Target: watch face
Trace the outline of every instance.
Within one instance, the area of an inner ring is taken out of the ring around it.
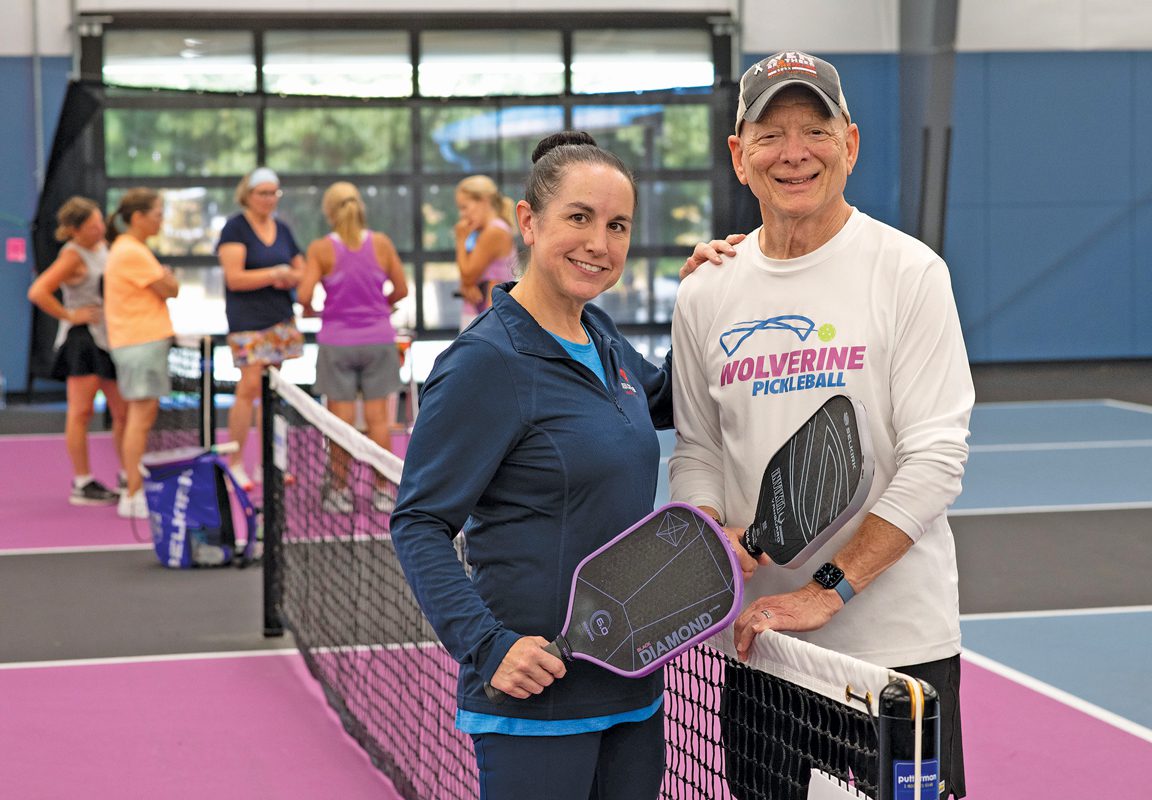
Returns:
[[[843,571],[839,567],[829,562],[822,565],[813,575],[813,579],[823,586],[828,589],[832,589],[843,579],[844,575]]]

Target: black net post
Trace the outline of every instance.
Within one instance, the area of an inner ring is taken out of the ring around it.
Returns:
[[[208,449],[215,445],[215,429],[216,425],[215,406],[213,338],[207,334],[200,339],[201,383],[201,400],[200,445]]]
[[[284,474],[276,465],[276,445],[274,441],[278,403],[277,394],[271,389],[271,376],[269,370],[265,370],[262,375],[261,396],[261,441],[264,488],[263,517],[263,600],[264,636],[269,638],[284,636],[284,627],[280,612],[282,583],[280,558],[282,533],[284,525]]]
[[[921,736],[921,791],[917,795],[914,775],[915,745],[916,741],[915,730],[914,707],[918,700],[905,680],[896,677],[882,690],[879,700],[879,745],[880,753],[879,800],[936,800],[939,796],[939,761],[940,717],[938,696],[932,685],[919,680],[923,696],[923,714]]]
[[[214,344],[212,336],[206,335],[201,340],[202,388],[202,418],[201,443],[206,449],[215,445],[216,415],[215,407],[216,399],[214,373]]]

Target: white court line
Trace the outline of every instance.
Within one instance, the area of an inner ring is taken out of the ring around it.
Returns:
[[[1135,402],[1107,399],[1102,401],[1104,405],[1121,409],[1142,413],[1152,413],[1152,406]]]
[[[988,670],[1029,689],[1148,742],[1152,744],[1152,729],[1150,729],[1026,674],[972,651],[965,649],[962,653],[962,659]]]
[[[0,557],[8,556],[45,555],[130,551],[152,550],[154,545],[147,543],[131,544],[95,545],[77,546],[22,548],[0,549]]]
[[[231,659],[260,657],[301,655],[299,648],[274,648],[276,649],[214,652],[163,654],[140,656],[108,657],[84,659],[68,659],[22,662],[10,662],[0,663],[0,671],[6,670],[109,665]],[[312,652],[323,654],[369,653],[402,650],[420,650],[443,647],[438,641],[429,641],[392,643],[383,645],[352,645],[313,648]]]
[[[1105,398],[1096,399],[1068,400],[1036,400],[979,402],[975,404],[975,408],[1017,408],[1024,409],[1038,407],[1044,408],[1061,407],[1078,407],[1100,405],[1104,405],[1114,402],[1124,402],[1122,401],[1115,401]]]
[[[1009,620],[1047,618],[1062,617],[1138,613],[1152,613],[1152,605],[1138,605],[1136,606],[1123,606],[1027,611],[975,613],[969,614],[961,614],[960,621]]]
[[[1093,503],[1025,506],[998,506],[982,508],[950,508],[947,512],[947,517],[980,516],[1049,513],[1061,513],[1094,511],[1144,510],[1152,508],[1152,500],[1115,503]]]
[[[300,651],[294,647],[263,650],[169,654],[81,659],[67,659],[43,661],[0,663],[0,670],[32,669],[59,667],[91,666],[202,660],[213,660],[276,656],[298,655]]]
[[[19,441],[50,441],[58,443],[62,443],[66,440],[63,433],[58,434],[46,433],[36,433],[34,434],[0,434],[0,442]],[[111,432],[101,431],[88,432],[88,438],[111,438]]]
[[[1066,450],[1132,448],[1152,447],[1152,439],[1134,439],[1130,440],[1106,440],[1090,441],[1080,440],[1060,442],[1015,443],[976,445],[970,445],[969,452],[1012,452]]]

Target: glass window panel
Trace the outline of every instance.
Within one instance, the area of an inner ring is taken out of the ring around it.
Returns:
[[[455,250],[454,226],[459,218],[455,197],[456,182],[439,184],[431,183],[424,187],[422,211],[424,226],[422,248],[427,251],[438,250]],[[500,189],[503,194],[517,201],[523,188],[521,183],[513,186],[501,185]]]
[[[416,329],[416,288],[414,271],[411,264],[405,263],[404,268],[408,291],[408,295],[395,304],[391,318],[395,329],[399,332],[406,330],[411,331]],[[411,367],[410,363],[404,366]]]
[[[682,246],[690,249],[697,242],[711,240],[711,186],[708,180],[693,181],[644,181],[639,184],[639,201],[632,239],[633,244]]]
[[[106,83],[123,86],[164,88],[188,90],[231,91],[252,92],[256,87],[256,71],[253,50],[253,33],[246,31],[192,30],[178,31],[149,30],[139,31],[124,31],[110,30],[104,36],[104,54],[103,77]]]
[[[573,109],[573,128],[590,132],[601,147],[619,156],[631,170],[658,166],[659,151],[656,143],[663,136],[665,105],[640,105],[581,106]],[[707,129],[700,134],[707,137]]]
[[[182,256],[206,256],[215,261],[214,251],[217,240],[227,218],[238,210],[234,202],[234,188],[181,187],[158,190],[164,202],[164,218],[161,232],[148,242],[159,258]],[[115,209],[125,189],[112,189],[107,194],[108,209]],[[124,226],[117,220],[122,232]]]
[[[265,35],[264,82],[265,91],[282,94],[369,97],[409,97],[412,92],[412,72],[408,33],[403,31],[270,31]]]
[[[376,173],[406,171],[411,168],[411,111],[405,108],[362,108],[276,108],[267,110],[265,130],[269,165],[284,174],[301,173]]]
[[[453,250],[455,246],[453,227],[458,218],[458,214],[455,202],[455,184],[431,184],[424,187],[421,212],[423,217],[423,235],[422,248],[427,251],[442,250]]]
[[[655,364],[659,366],[663,364],[666,355],[671,346],[670,334],[654,334],[650,335],[638,334],[629,335],[628,339],[636,351]]]
[[[160,110],[108,108],[104,112],[105,135],[105,157],[108,175],[113,177],[204,176],[243,174],[254,165],[256,148],[256,121],[254,112],[247,109],[214,109]]]
[[[410,189],[406,186],[357,185],[365,202],[369,228],[388,234],[399,251],[412,250],[413,213]],[[282,186],[283,195],[277,209],[278,216],[290,227],[301,249],[305,250],[311,241],[326,235],[330,232],[330,227],[324,218],[321,208],[321,198],[329,184],[302,186]]]
[[[564,88],[564,67],[561,48],[561,36],[558,31],[488,30],[424,32],[421,36],[421,60],[418,67],[420,94],[427,97],[470,97],[508,95],[560,95]]]
[[[662,167],[671,169],[708,168],[713,165],[710,131],[710,108],[707,104],[667,105],[664,111],[664,123],[655,142],[658,149],[658,162]]]
[[[621,280],[611,289],[593,302],[610,313],[618,324],[671,323],[679,279],[679,270],[683,263],[683,258],[666,258],[630,258]],[[650,301],[653,306],[651,317],[648,310]],[[649,270],[653,271],[651,283],[649,283]]]
[[[285,380],[298,385],[308,387],[315,383],[316,373],[315,368],[318,351],[318,345],[306,341],[303,346],[302,356],[284,361],[279,368],[281,377]],[[218,383],[233,384],[240,380],[241,372],[234,364],[230,346],[219,345],[213,348],[213,376]],[[316,328],[309,328],[308,324],[314,320],[310,318],[304,319],[297,318],[297,325],[301,330],[314,332]],[[211,333],[228,333],[226,328]]]
[[[650,321],[657,323],[670,323],[672,319],[676,294],[679,287],[679,271],[685,262],[683,258],[665,258],[653,259],[654,274],[653,281],[654,315]],[[660,351],[661,357],[669,345],[665,345],[664,350]]]
[[[183,267],[175,270],[180,286],[178,297],[167,301],[174,328],[179,334],[216,334],[227,333],[228,328],[225,310],[223,269],[217,265],[208,267]]]
[[[648,281],[648,260],[641,258],[630,258],[626,263],[620,280],[609,290],[600,295],[593,303],[609,313],[618,324],[648,323],[648,298],[649,294]]]
[[[573,128],[593,133],[601,147],[618,155],[631,169],[652,168],[708,168],[711,164],[711,150],[709,146],[709,110],[707,105],[674,105],[640,104],[636,105],[601,105],[576,107],[573,111]]]
[[[426,329],[458,329],[461,315],[461,299],[455,295],[459,288],[459,272],[454,261],[426,263],[424,267],[423,297],[424,324]]]
[[[597,30],[575,32],[573,36],[572,91],[577,94],[607,93],[712,86],[714,79],[710,35],[702,30]]]
[[[563,129],[563,109],[559,106],[521,106],[501,108],[470,106],[446,106],[424,110],[422,118],[425,139],[424,152],[425,170],[429,172],[452,172],[502,174],[512,171],[526,173],[531,165],[531,154],[537,142],[546,135]]]

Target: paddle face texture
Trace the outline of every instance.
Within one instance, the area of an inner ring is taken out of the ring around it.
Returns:
[[[762,550],[778,565],[793,568],[805,563],[812,554],[862,508],[871,486],[874,468],[870,439],[863,405],[843,395],[836,395],[826,401],[770,459],[764,473],[754,523],[749,527],[745,540],[746,548],[755,555]]]
[[[733,620],[740,608],[743,588],[737,563],[725,536],[710,517],[692,506],[674,503],[657,510],[586,558],[576,569],[563,637],[566,656],[590,661],[622,675],[641,676],[654,671],[676,655]]]

